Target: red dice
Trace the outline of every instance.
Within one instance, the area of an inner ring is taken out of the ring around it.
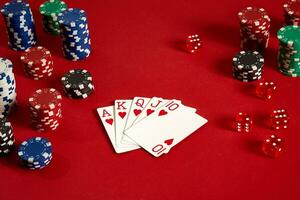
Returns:
[[[271,81],[261,81],[257,83],[256,90],[256,95],[261,98],[266,99],[271,99],[272,96],[276,90],[276,86],[275,82]]]
[[[270,117],[270,123],[272,128],[276,130],[284,129],[288,128],[288,125],[289,119],[287,111],[284,109],[278,109],[273,111]]]
[[[262,152],[263,150],[264,154],[272,158],[275,158],[281,155],[284,147],[282,138],[279,137],[275,135],[272,135],[265,139],[262,148]]]
[[[250,132],[252,121],[251,116],[246,113],[240,112],[235,116],[235,120],[233,124],[233,129],[237,131],[238,132],[248,132],[246,133]]]
[[[192,53],[196,53],[199,49],[201,46],[201,41],[198,35],[196,34],[188,36],[187,40],[186,41],[186,47],[188,52]]]

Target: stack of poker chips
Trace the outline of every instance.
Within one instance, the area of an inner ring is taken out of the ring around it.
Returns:
[[[6,117],[5,117],[2,115],[0,115],[0,155],[5,155],[7,154],[13,149],[15,140],[14,137],[12,128],[11,123],[7,121]]]
[[[62,102],[62,97],[60,93],[56,90],[52,88],[43,88],[36,91],[35,91],[29,99],[29,106],[31,115],[31,119],[32,127],[36,130],[40,132],[47,131],[51,131],[55,130],[59,126],[62,116],[62,112],[61,108]]]
[[[58,15],[60,26],[62,41],[63,55],[64,53],[65,58],[75,61],[83,59],[89,56],[91,52],[91,44],[89,31],[88,26],[87,18],[85,12],[82,10],[74,8],[71,8],[64,11]]]
[[[50,162],[52,158],[52,148],[51,141],[50,143],[47,139],[40,137],[35,137],[27,140],[21,143],[18,150],[18,155],[21,161],[21,162],[26,168],[34,170],[37,169],[41,169],[48,165]]]
[[[40,6],[39,10],[42,16],[43,26],[44,31],[45,31],[54,35],[59,35],[60,33],[60,28],[58,20],[58,14],[67,9],[67,6],[65,2],[58,0],[50,0],[45,2]]]
[[[240,52],[234,56],[233,61],[233,77],[237,79],[238,80],[245,82],[249,82],[254,81],[260,79],[262,75],[262,71],[264,63],[264,59],[261,54],[255,51],[242,51]]]
[[[284,11],[284,17],[286,25],[299,25],[300,19],[300,0],[289,0],[283,5]]]
[[[53,69],[53,60],[50,51],[43,47],[39,46],[37,47],[33,47],[28,49],[24,52],[22,53],[21,58],[21,59],[25,66],[24,67],[24,71],[27,76],[35,80],[38,80],[46,77],[50,77],[52,75]]]
[[[251,50],[261,52],[265,51],[263,50],[268,47],[268,45],[270,34],[270,19],[268,15],[264,9],[262,8],[247,7],[245,9],[238,13],[238,15],[240,23],[240,33],[241,41],[240,45],[242,50]]]
[[[34,20],[33,17],[29,4],[23,1],[12,1],[10,2],[5,4],[1,11],[5,21],[7,30],[8,38],[9,39],[8,44],[10,48],[17,51],[20,50],[25,50],[36,44],[37,40],[36,36]]]
[[[5,58],[0,58],[0,114],[7,115],[8,115],[15,105],[16,103],[16,95],[17,97],[16,90],[16,84],[14,75],[13,70],[13,65],[11,61]]]
[[[295,25],[293,26],[286,26],[282,28],[278,31],[277,36],[279,40],[280,46],[278,54],[278,68],[280,72],[287,76],[295,77],[299,77],[300,75],[300,27]]]
[[[92,81],[92,77],[90,73],[86,70],[82,69],[73,69],[75,70],[71,70],[67,73],[62,76],[61,81],[63,85],[63,88],[65,92],[70,98],[79,99],[87,98],[92,92],[94,89],[94,85]]]

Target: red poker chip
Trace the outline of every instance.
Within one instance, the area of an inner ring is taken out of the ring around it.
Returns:
[[[30,78],[34,80],[38,80],[46,78],[51,76],[52,74],[52,72],[49,73],[45,75],[33,75],[25,72],[25,75]]]
[[[34,121],[45,122],[53,120],[59,119],[63,118],[62,117],[61,111],[60,113],[57,113],[52,116],[48,116],[44,115],[46,116],[39,115],[35,115],[31,114],[31,120]]]
[[[46,62],[52,59],[50,51],[43,47],[39,46],[37,47],[33,47],[28,49],[24,52],[23,52],[21,56],[21,60],[26,64],[33,65],[33,64]]]
[[[24,72],[30,74],[28,75],[37,76],[47,76],[48,74],[53,72],[53,68],[49,68],[51,69],[40,70],[42,71],[38,71],[30,70]]]
[[[39,71],[30,70],[24,71],[27,73],[34,76],[45,75],[46,75],[51,72],[53,72],[53,68],[49,68],[51,69],[47,69]]]
[[[37,128],[53,128],[51,127],[55,126],[60,123],[60,122],[62,118],[60,117],[56,118],[46,119],[42,121],[39,119],[35,119],[34,117],[31,121],[32,126],[36,127]]]
[[[57,125],[59,125],[59,120],[53,120],[55,121],[45,122],[32,121],[32,125],[37,128],[52,128],[56,126]]]
[[[51,108],[45,109],[36,110],[35,108],[30,106],[30,108],[29,106],[31,112],[34,113],[40,114],[38,113],[44,114],[48,113],[52,111],[55,112],[59,109],[61,109],[61,103],[58,103],[58,104]]]
[[[242,37],[256,39],[262,40],[268,38],[269,38],[269,32],[259,33],[255,33],[253,34],[245,31],[241,31],[241,33],[240,33]]]
[[[239,12],[238,15],[239,19],[242,24],[249,24],[253,25],[258,26],[266,21],[270,21],[270,19],[267,13],[263,8],[248,7]]]
[[[23,66],[26,68],[24,69],[35,70],[41,70],[46,68],[53,67],[53,62],[51,61],[47,61],[46,63],[42,64],[27,65]]]
[[[284,5],[283,4],[284,10],[289,16],[300,17],[300,0],[291,0],[287,1]]]
[[[60,123],[59,122],[61,118],[59,117],[57,118],[46,119],[42,121],[39,119],[32,119],[31,122],[35,124],[46,125],[51,125],[56,123]]]
[[[32,107],[37,110],[52,109],[61,104],[62,98],[62,96],[56,89],[52,88],[43,88],[34,92],[30,98],[29,99],[29,103],[30,107]]]
[[[32,127],[36,130],[40,132],[44,132],[53,131],[57,129],[60,124],[58,123],[50,125],[46,125],[40,124],[32,123]]]
[[[60,104],[56,106],[52,109],[37,110],[34,108],[30,107],[31,114],[45,116],[51,116],[55,114],[60,113],[62,111],[61,106],[61,104]]]
[[[35,114],[31,113],[30,115],[31,119],[32,120],[44,122],[49,120],[54,119],[62,118],[62,112],[57,112],[59,113],[54,113],[53,115],[49,115]]]
[[[53,71],[53,65],[47,65],[43,67],[34,67],[36,68],[26,67],[25,65],[24,69],[27,71],[38,72],[43,72],[41,71],[52,69]]]
[[[241,40],[240,45],[241,49],[246,50],[252,50],[262,52],[268,45],[270,34],[270,19],[267,13],[263,8],[248,7],[239,12],[238,15],[240,22],[240,38]]]

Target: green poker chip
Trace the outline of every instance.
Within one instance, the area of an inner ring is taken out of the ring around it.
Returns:
[[[285,26],[278,31],[277,36],[280,42],[282,42],[289,45],[295,46],[299,46],[300,44],[300,27],[298,26]]]
[[[56,16],[68,8],[65,2],[58,0],[50,0],[45,2],[40,6],[39,10],[42,16],[43,22],[43,30],[53,35],[59,35],[60,33],[60,27],[58,21],[58,17]]]
[[[67,6],[65,2],[58,0],[50,0],[48,1],[47,1],[42,4],[41,5],[39,9],[41,14],[47,16],[56,16],[63,11],[67,9]]]
[[[280,46],[277,59],[278,59],[278,68],[281,73],[287,76],[294,77],[300,77],[300,27],[298,26],[285,26],[278,31],[277,34]]]

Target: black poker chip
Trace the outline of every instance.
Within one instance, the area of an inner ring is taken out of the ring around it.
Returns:
[[[84,85],[88,84],[92,82],[92,78],[91,73],[84,69],[75,69],[71,70],[62,76],[61,81],[65,88],[70,89],[68,88],[75,89],[83,89]]]
[[[233,61],[233,66],[242,71],[256,70],[262,68],[264,64],[264,59],[260,53],[256,51],[241,51],[236,55],[234,56]]]
[[[2,115],[0,115],[0,155],[5,155],[9,153],[12,149],[14,146],[15,141],[12,128],[11,123],[7,121],[7,119]]]
[[[240,81],[247,82],[255,81],[260,79],[262,75],[264,62],[264,59],[262,55],[256,51],[240,51],[239,53],[234,56],[232,64],[233,66],[233,77]]]
[[[93,85],[92,88],[87,87],[81,90],[74,89],[76,90],[64,89],[64,90],[68,97],[75,99],[82,99],[86,98],[93,92],[94,88]],[[91,85],[93,84],[89,84]]]
[[[86,98],[91,94],[94,89],[94,87],[91,73],[84,69],[73,69],[68,72],[62,76],[61,81],[62,82],[64,91],[68,97],[69,96],[70,98],[81,99]]]

